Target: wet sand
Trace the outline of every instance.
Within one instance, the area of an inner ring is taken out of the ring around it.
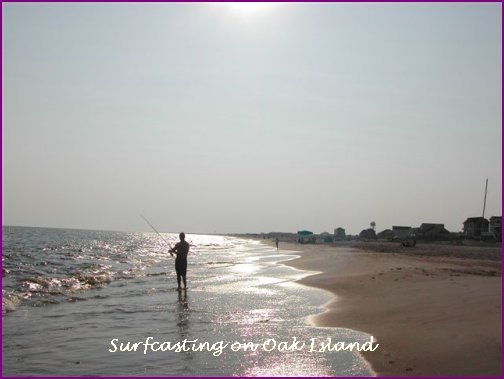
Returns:
[[[312,321],[318,326],[344,327],[366,332],[376,337],[381,346],[374,352],[368,352],[363,355],[379,376],[501,376],[501,261],[491,260],[488,256],[496,257],[496,251],[491,252],[488,248],[451,246],[422,245],[403,251],[412,255],[404,255],[396,248],[397,244],[369,244],[370,249],[309,245],[281,242],[280,249],[301,251],[301,257],[286,263],[296,268],[317,271],[321,273],[304,278],[301,283],[328,290],[336,295],[323,314],[313,316]],[[471,259],[459,258],[470,255]],[[473,259],[479,256],[485,259]]]

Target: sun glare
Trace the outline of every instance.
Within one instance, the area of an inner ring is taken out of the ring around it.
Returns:
[[[266,9],[267,8],[271,5],[271,3],[261,2],[236,2],[234,3],[228,3],[229,7],[234,11],[245,14],[253,14]]]

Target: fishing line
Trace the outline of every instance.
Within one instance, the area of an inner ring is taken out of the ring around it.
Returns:
[[[157,230],[141,213],[140,216],[161,238],[168,246],[171,251],[172,248],[170,244],[168,242]],[[170,250],[170,255],[173,257],[173,254]]]

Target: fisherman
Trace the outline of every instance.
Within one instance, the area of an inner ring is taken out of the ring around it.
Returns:
[[[176,272],[177,276],[178,290],[181,290],[181,278],[184,284],[184,289],[187,289],[186,279],[187,263],[187,256],[189,251],[189,247],[190,247],[189,243],[185,241],[185,235],[182,231],[179,235],[180,241],[170,250],[170,254],[176,254],[175,265]]]
[[[279,245],[279,241],[278,236],[275,241],[276,243],[276,247],[278,250]]]

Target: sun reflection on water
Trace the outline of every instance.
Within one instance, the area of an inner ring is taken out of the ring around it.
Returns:
[[[251,376],[270,377],[275,376],[288,377],[311,376],[315,377],[326,376],[334,376],[328,369],[326,365],[310,356],[294,356],[290,354],[282,354],[269,357],[261,366],[248,367],[245,372],[245,376]],[[323,358],[319,358],[320,360],[324,360]]]

